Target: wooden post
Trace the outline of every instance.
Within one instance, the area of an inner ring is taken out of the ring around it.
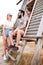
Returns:
[[[32,60],[31,65],[37,65],[38,63],[39,58],[40,54],[40,51],[42,47],[43,42],[42,44],[42,41],[43,39],[39,39],[37,43],[34,55]],[[42,17],[39,28],[37,35],[37,36],[41,36],[43,31],[43,15]]]

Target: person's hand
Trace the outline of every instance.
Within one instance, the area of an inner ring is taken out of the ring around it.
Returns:
[[[15,29],[19,30],[19,26],[18,28]]]

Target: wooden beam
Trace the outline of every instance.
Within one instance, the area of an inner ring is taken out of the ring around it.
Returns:
[[[43,39],[43,36],[29,36],[31,37],[26,36],[28,37],[23,37],[22,40],[25,40],[28,41],[26,40],[30,41],[34,41],[35,39],[35,41],[39,39]]]
[[[19,2],[15,5],[17,5],[23,0],[19,0]]]

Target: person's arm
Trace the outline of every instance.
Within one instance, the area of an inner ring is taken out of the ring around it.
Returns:
[[[27,18],[24,17],[23,23],[21,27],[19,28],[21,29],[25,28],[27,23]]]
[[[21,27],[18,28],[21,29],[22,29],[26,27],[26,22],[24,22]]]

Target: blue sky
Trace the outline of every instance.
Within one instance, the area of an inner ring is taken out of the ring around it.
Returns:
[[[0,25],[2,25],[5,21],[7,13],[9,13],[13,14],[13,19],[11,20],[15,21],[17,17],[18,11],[21,7],[23,2],[23,1],[18,5],[15,4],[20,0],[0,0]]]

